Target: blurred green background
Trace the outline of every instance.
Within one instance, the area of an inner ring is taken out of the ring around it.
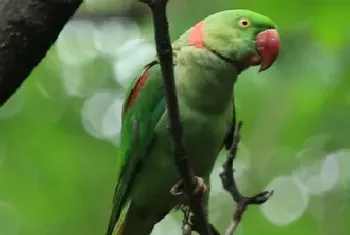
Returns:
[[[152,21],[147,7],[133,0],[86,0],[76,15],[64,28],[56,44],[22,87],[0,111],[0,235],[103,235],[107,226],[116,174],[116,153],[120,128],[120,113],[122,100],[129,81],[154,54]],[[271,235],[288,234],[333,234],[341,235],[350,234],[350,170],[350,67],[346,61],[350,60],[349,0],[288,1],[266,0],[207,1],[199,0],[171,0],[168,7],[171,35],[173,39],[207,15],[222,10],[236,8],[247,8],[269,16],[279,25],[282,47],[278,62],[270,70],[258,75],[257,68],[252,68],[242,74],[235,89],[239,119],[245,121],[238,159],[235,164],[239,185],[244,193],[252,194],[264,188],[276,190],[273,198],[263,206],[249,209],[236,233],[240,235],[267,234]],[[210,219],[222,231],[229,224],[234,205],[229,196],[221,190],[217,167],[211,178],[212,185],[210,211]],[[180,217],[171,215],[155,227],[153,235],[180,235]],[[218,161],[218,166],[223,161],[224,153]]]

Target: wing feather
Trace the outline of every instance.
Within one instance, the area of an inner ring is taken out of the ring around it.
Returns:
[[[148,150],[152,143],[155,128],[165,111],[165,104],[163,84],[160,66],[156,60],[147,65],[141,75],[133,80],[127,93],[127,97],[124,102],[122,112],[122,124],[120,144],[118,151],[118,170],[117,183],[114,194],[113,201],[113,207],[108,228],[106,235],[112,235],[114,228],[119,226],[118,223],[124,222],[119,220],[122,212],[125,207],[130,204],[130,193],[132,189],[135,177],[141,168]]]

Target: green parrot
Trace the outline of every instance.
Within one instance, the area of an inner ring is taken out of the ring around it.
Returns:
[[[188,30],[177,40],[172,44],[173,52],[175,83],[177,90],[181,120],[183,127],[183,141],[187,154],[200,183],[207,182],[212,171],[218,155],[223,148],[229,149],[232,140],[235,126],[235,111],[233,98],[233,88],[239,74],[251,66],[260,65],[260,72],[268,69],[277,58],[280,46],[279,36],[275,24],[270,18],[252,11],[239,9],[223,11],[211,15]],[[106,235],[147,235],[151,233],[155,224],[162,220],[175,206],[186,203],[182,196],[173,196],[169,191],[175,183],[180,181],[180,177],[174,162],[171,145],[171,137],[161,70],[159,63],[156,59],[145,66],[141,74],[132,81],[123,104],[120,144],[118,151],[118,175],[109,225]]]

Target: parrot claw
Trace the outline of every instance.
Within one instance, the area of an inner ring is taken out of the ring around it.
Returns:
[[[175,196],[181,195],[183,192],[182,187],[183,189],[183,180],[181,180],[173,186],[170,191],[171,194]]]
[[[199,177],[196,176],[197,184],[197,185],[193,193],[196,196],[200,196],[208,192],[209,188],[205,183],[203,178]],[[171,188],[170,193],[175,196],[181,195],[183,194],[184,184],[183,180],[182,179]]]
[[[208,185],[205,184],[204,179],[200,177],[196,177],[197,181],[197,186],[195,190],[194,189],[194,194],[197,195],[202,195],[206,193],[209,189]]]

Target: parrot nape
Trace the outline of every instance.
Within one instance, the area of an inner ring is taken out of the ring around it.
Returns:
[[[174,66],[175,85],[177,90],[181,120],[183,127],[183,142],[188,156],[196,175],[208,181],[219,153],[224,146],[227,150],[230,146],[235,126],[235,111],[233,98],[233,88],[239,74],[251,66],[260,65],[260,72],[268,69],[277,58],[280,46],[279,35],[274,22],[266,16],[247,10],[240,9],[219,12],[209,16],[185,32],[179,39],[172,43]],[[185,203],[184,198],[171,195],[169,191],[176,182],[181,180],[174,162],[164,88],[161,69],[158,61],[155,59],[146,66],[141,74],[133,80],[127,92],[122,111],[122,125],[117,160],[118,174],[117,183],[114,195],[112,212],[106,235],[147,235],[151,233],[155,224],[164,218],[175,206]]]

